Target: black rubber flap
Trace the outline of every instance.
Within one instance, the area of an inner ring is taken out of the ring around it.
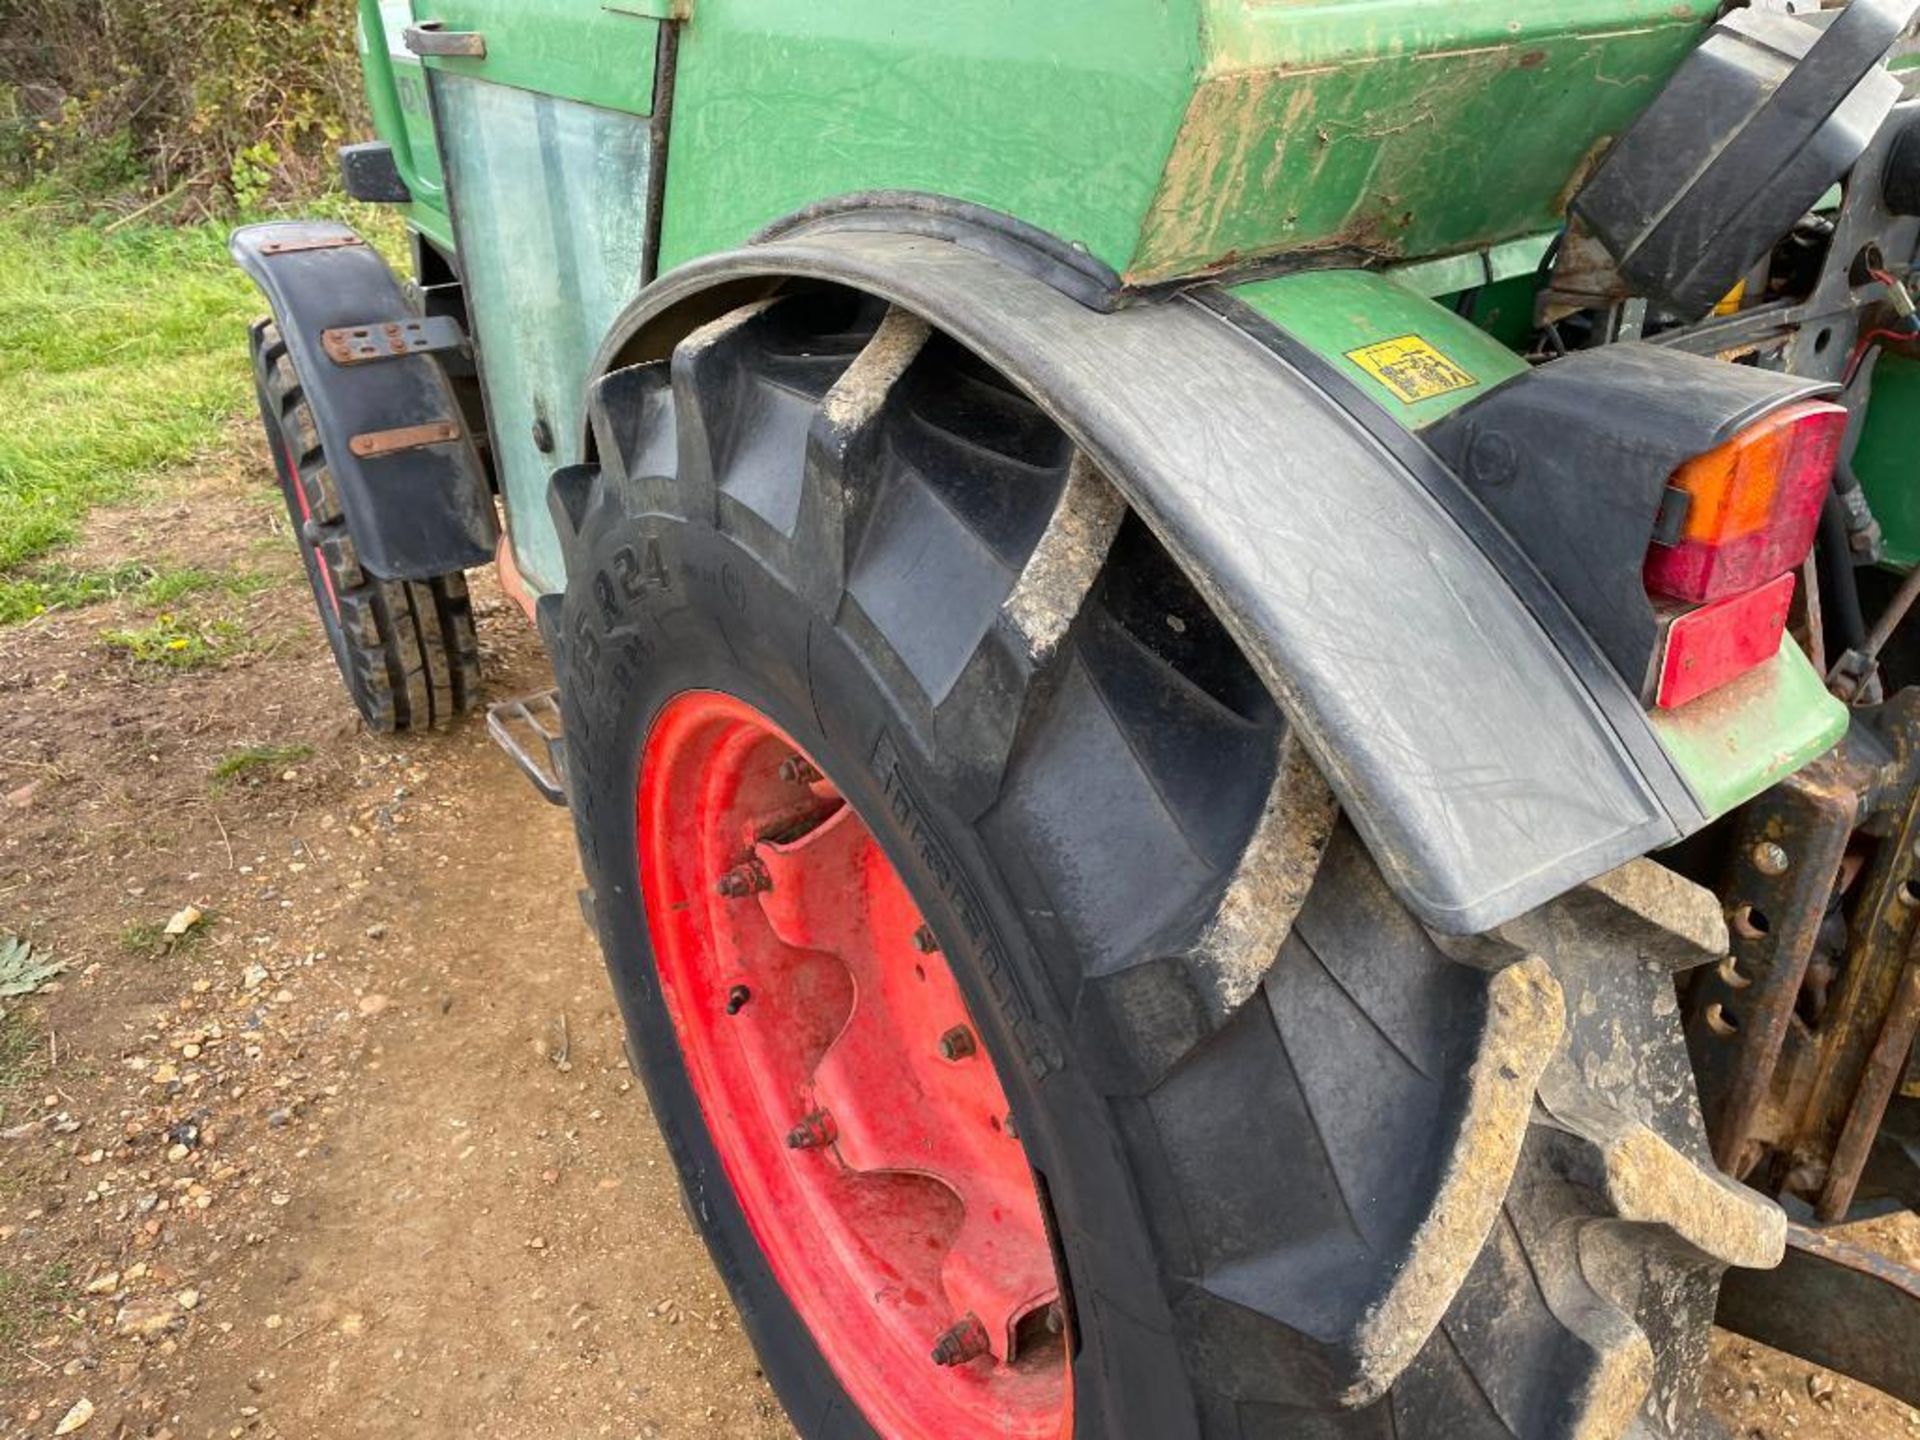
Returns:
[[[1914,19],[1920,0],[1855,0],[1823,29],[1794,18],[1751,10],[1735,11],[1713,28],[1656,100],[1617,144],[1572,204],[1573,213],[1604,243],[1635,290],[1693,319],[1710,312],[1859,158],[1899,99],[1900,86],[1881,64],[1893,43]]]

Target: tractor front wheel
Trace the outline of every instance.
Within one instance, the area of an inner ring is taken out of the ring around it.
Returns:
[[[479,695],[479,652],[465,577],[460,571],[422,581],[382,581],[362,568],[330,473],[325,445],[316,427],[290,353],[272,320],[254,326],[250,339],[257,395],[269,450],[324,630],[348,694],[370,729],[380,733],[419,731],[445,725],[472,707]]]

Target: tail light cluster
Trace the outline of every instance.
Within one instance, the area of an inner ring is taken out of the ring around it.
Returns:
[[[1795,586],[1794,570],[1811,549],[1847,422],[1847,410],[1828,402],[1803,402],[1775,411],[1720,446],[1683,464],[1669,481],[1654,542],[1645,560],[1644,579],[1662,625],[1663,647],[1657,671],[1655,704],[1674,709],[1727,683],[1772,658],[1782,641]]]

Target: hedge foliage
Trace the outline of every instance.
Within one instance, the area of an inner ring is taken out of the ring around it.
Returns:
[[[332,149],[362,124],[359,72],[353,49],[354,0],[0,0],[0,182],[53,177],[89,193],[135,190],[247,207],[309,189],[330,170]]]

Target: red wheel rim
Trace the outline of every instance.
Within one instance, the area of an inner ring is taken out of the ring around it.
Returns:
[[[636,794],[642,892],[665,1004],[703,1114],[746,1219],[774,1274],[847,1393],[887,1440],[954,1440],[960,1436],[1057,1437],[1070,1432],[1071,1389],[1054,1259],[1033,1176],[999,1080],[948,967],[901,879],[860,817],[814,763],[768,717],[733,697],[693,691],[673,699],[652,725]]]

